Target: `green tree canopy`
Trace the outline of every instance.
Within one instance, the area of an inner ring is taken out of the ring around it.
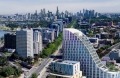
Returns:
[[[37,74],[35,73],[33,73],[31,78],[37,78]]]
[[[7,57],[0,57],[0,66],[3,66],[8,64]]]

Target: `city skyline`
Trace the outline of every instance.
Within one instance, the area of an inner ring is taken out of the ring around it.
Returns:
[[[39,0],[40,1],[36,0],[37,1],[31,0],[19,0],[21,1],[15,0],[0,0],[0,12],[1,10],[0,14],[8,14],[23,13],[34,12],[36,10],[40,11],[40,9],[45,8],[47,12],[47,10],[49,10],[54,12],[56,11],[56,7],[58,6],[60,11],[62,12],[63,11],[67,10],[71,12],[76,12],[83,9],[93,9],[97,11],[97,12],[104,13],[119,13],[120,11],[120,9],[117,7],[120,7],[119,2],[120,4],[120,1],[118,0],[112,1],[114,0],[99,0],[101,1],[93,0],[88,1],[90,0],[43,0],[45,1]]]

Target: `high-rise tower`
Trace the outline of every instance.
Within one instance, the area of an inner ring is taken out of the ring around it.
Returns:
[[[20,56],[25,58],[29,56],[32,57],[33,57],[34,53],[33,55],[33,30],[29,29],[31,30],[27,29],[23,29],[16,32],[16,50],[18,54],[19,56],[20,54]]]
[[[90,42],[88,38],[87,36],[86,38],[86,34],[85,36],[81,31],[71,28],[66,28],[68,29],[64,29],[63,34],[63,44],[64,60],[79,61],[80,61],[81,67],[80,67],[83,72],[84,75],[88,77],[86,78],[120,78],[120,72],[118,71],[109,71],[109,69],[104,65],[103,65],[96,52],[96,51],[93,46]]]
[[[56,14],[57,18],[59,18],[59,10],[57,5],[57,9]]]
[[[36,31],[33,32],[33,48],[34,54],[39,54],[42,50],[42,33],[36,30]]]

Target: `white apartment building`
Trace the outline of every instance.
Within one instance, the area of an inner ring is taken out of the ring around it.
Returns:
[[[76,29],[72,28],[66,28],[65,30],[64,28],[63,35],[63,52],[64,60],[79,61],[81,65],[80,64],[80,68],[83,72],[83,76],[84,75],[88,78],[120,78],[120,72],[116,70],[111,70],[107,67],[104,65],[103,65],[96,52],[96,51],[93,46],[89,40],[89,38],[80,31]]]
[[[53,61],[50,66],[51,72],[49,78],[87,78],[84,76],[82,76],[82,71],[80,71],[80,62],[74,61],[70,61],[66,60],[64,61]]]
[[[20,30],[17,30],[16,33],[16,50],[19,56],[24,57],[24,58],[29,57],[27,56],[33,57],[34,53],[33,55],[33,30],[29,29],[24,29]]]
[[[33,32],[33,50],[34,54],[39,54],[42,50],[42,36],[41,32],[40,32],[36,30],[36,31]]]

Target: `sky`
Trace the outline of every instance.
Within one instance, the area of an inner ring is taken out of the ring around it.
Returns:
[[[67,10],[71,12],[75,12],[74,13],[83,9],[93,9],[98,12],[103,13],[120,13],[120,0],[0,0],[0,14],[9,14],[22,13],[35,12],[35,10],[38,10],[39,13],[40,9],[45,8],[47,10],[48,10],[55,12],[56,10],[57,5],[59,7],[59,11],[63,11]]]

